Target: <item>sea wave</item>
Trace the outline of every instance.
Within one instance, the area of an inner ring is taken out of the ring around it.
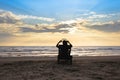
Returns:
[[[13,47],[9,46],[0,46],[0,57],[13,57],[20,56],[18,57],[25,56],[56,56],[58,53],[58,49],[56,47],[52,46],[13,46],[15,47],[11,46]],[[109,47],[108,45],[108,47],[104,46],[76,46],[72,48],[71,54],[74,56],[116,56],[120,55],[120,47],[118,46]]]

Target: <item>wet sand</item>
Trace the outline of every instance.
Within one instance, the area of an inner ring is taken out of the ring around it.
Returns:
[[[55,57],[8,57],[0,57],[0,80],[120,80],[120,56],[110,56],[104,57],[106,56],[87,57],[87,56],[85,57],[73,57],[73,64],[71,65],[67,64],[63,62],[62,64],[57,64],[57,58]]]

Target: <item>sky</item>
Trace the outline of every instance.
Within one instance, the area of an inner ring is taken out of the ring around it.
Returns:
[[[120,46],[120,41],[119,43],[120,37],[120,8],[119,3],[120,5],[120,0],[0,0],[0,46],[55,46],[58,41],[63,38],[65,38],[69,40],[74,46]]]

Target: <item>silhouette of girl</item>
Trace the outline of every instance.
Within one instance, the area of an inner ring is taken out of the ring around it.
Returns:
[[[59,48],[59,55],[64,56],[70,56],[72,44],[67,40],[66,39],[62,39],[64,40],[60,40],[57,44],[56,47]]]

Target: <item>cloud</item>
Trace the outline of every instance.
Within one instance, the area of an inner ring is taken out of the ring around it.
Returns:
[[[18,15],[11,12],[10,11],[0,10],[0,23],[9,23],[14,24],[18,22],[24,22],[26,18],[27,19],[31,21],[36,20],[37,20],[49,22],[51,22],[55,20],[54,18],[41,17],[29,15]],[[29,21],[29,23],[30,23],[30,22]]]
[[[104,18],[109,18],[109,16],[104,14],[93,14],[93,15],[88,17],[89,19],[93,19]]]
[[[68,33],[69,31],[67,28],[73,27],[72,26],[65,24],[56,24],[58,25],[53,24],[52,25],[48,26],[50,25],[43,25],[45,26],[40,25],[36,25],[33,27],[19,27],[22,32],[29,32],[42,33],[50,32],[53,33],[57,32],[62,33]],[[52,27],[52,28],[51,29],[51,27]]]
[[[120,32],[120,22],[119,21],[115,22],[111,22],[113,21],[109,22],[98,24],[90,25],[86,25],[87,28],[94,29],[99,31],[108,32]]]
[[[56,23],[52,24],[42,24],[32,25],[28,25],[24,26],[23,24],[23,27],[19,27],[20,31],[21,32],[25,33],[24,32],[28,33],[27,32],[42,33],[46,33],[48,32],[55,33],[59,32],[57,33],[69,33],[74,32],[74,33],[78,31],[78,32],[83,31],[83,32],[89,30],[93,31],[96,30],[102,32],[107,32],[105,33],[109,32],[113,32],[111,33],[115,32],[119,32],[120,30],[120,23],[119,21],[115,22],[106,22],[102,23],[100,22],[92,23],[86,20],[77,19],[75,20],[64,21],[54,24]]]
[[[15,16],[19,19],[30,19],[39,20],[51,22],[55,20],[56,19],[52,18],[41,17],[29,15],[17,15],[19,16]]]
[[[85,16],[89,19],[95,19],[104,18],[108,18],[113,15],[107,14],[101,14],[91,11],[87,11],[89,12],[82,14]]]
[[[113,22],[103,22],[105,23],[99,22],[100,23],[96,22],[90,21],[90,17],[91,19],[98,18],[103,18],[108,17],[107,15],[99,14],[98,14],[94,12],[89,12],[89,17],[87,19],[79,18],[69,20],[65,21],[60,21],[56,23],[46,24],[48,23],[44,24],[37,24],[35,25],[31,24],[27,24],[23,22],[23,19],[32,19],[39,20],[50,21],[54,21],[54,18],[47,18],[34,16],[26,15],[18,15],[11,13],[13,12],[8,11],[0,10],[0,31],[4,32],[13,33],[11,34],[22,33],[32,32],[37,33],[49,33],[47,32],[56,33],[68,33],[72,32],[81,31],[83,29],[87,30],[87,28],[90,30],[95,30],[107,32],[119,32],[120,30],[120,21],[115,22],[111,21]],[[110,15],[108,16],[112,16],[114,15]]]
[[[78,30],[79,30],[83,29],[81,28],[84,23],[85,25],[86,21],[85,20],[77,19],[76,20],[62,21],[58,23],[48,24],[42,24],[32,25],[28,25],[24,26],[24,25],[20,27],[19,27],[21,32],[24,32],[22,33],[27,32],[25,33],[29,32],[40,33],[45,33],[49,32],[54,33],[71,33],[72,31],[72,33]]]
[[[19,28],[17,27],[20,25],[16,24],[10,24],[2,23],[4,24],[0,24],[0,32],[4,33],[2,32],[7,33],[12,33],[10,34],[15,33],[19,32]]]
[[[20,21],[20,20],[15,17],[14,14],[8,11],[6,11],[0,10],[0,23],[9,23],[14,24]]]

